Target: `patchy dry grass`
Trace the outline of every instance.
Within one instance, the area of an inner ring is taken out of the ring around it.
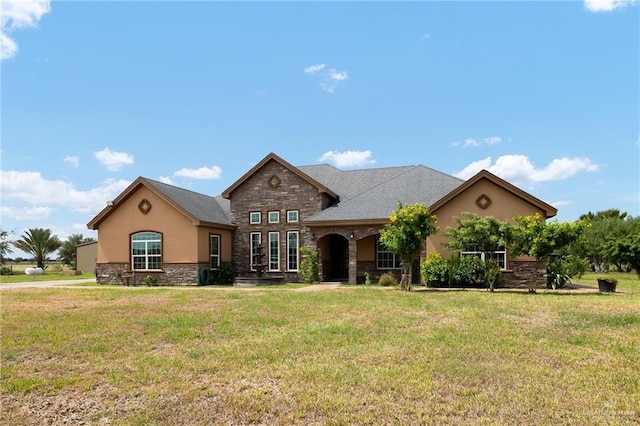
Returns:
[[[224,424],[634,424],[640,422],[640,293],[620,295],[578,294],[573,295],[466,292],[402,292],[374,287],[352,287],[305,293],[286,288],[248,290],[135,288],[49,289],[5,290],[2,294],[2,423],[16,425],[65,424],[73,423],[125,425]]]

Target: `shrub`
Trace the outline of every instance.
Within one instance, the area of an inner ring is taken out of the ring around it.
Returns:
[[[156,280],[156,279],[154,276],[150,275],[146,275],[142,280],[142,282],[144,285],[151,286],[155,284]]]
[[[481,260],[474,256],[461,256],[463,257],[451,259],[450,262],[454,262],[451,278],[451,285],[455,287],[480,287],[484,286],[484,266]]]
[[[302,257],[300,264],[300,274],[302,278],[305,283],[314,283],[319,282],[318,265],[318,252],[307,247],[302,247],[300,250]]]
[[[395,276],[395,275],[389,272],[382,274],[379,279],[379,285],[384,286],[396,286],[399,284],[398,280]]]
[[[222,262],[219,267],[216,280],[218,284],[232,284],[235,280],[235,274],[232,266],[230,262]]]
[[[425,260],[421,263],[420,268],[421,279],[423,283],[429,287],[444,287],[448,285],[449,281],[447,262],[437,251],[429,254]]]

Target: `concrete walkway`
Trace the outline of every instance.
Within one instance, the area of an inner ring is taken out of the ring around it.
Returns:
[[[95,278],[89,278],[85,279],[62,280],[42,281],[33,281],[14,283],[0,283],[0,290],[10,289],[25,288],[44,288],[77,284],[88,283],[95,283]]]

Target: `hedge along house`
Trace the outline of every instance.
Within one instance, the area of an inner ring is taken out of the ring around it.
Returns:
[[[318,165],[295,167],[271,152],[218,197],[210,197],[140,177],[87,225],[99,231],[97,282],[113,282],[118,270],[129,274],[154,274],[160,284],[197,284],[199,271],[204,267],[214,270],[220,261],[230,261],[237,276],[248,276],[264,269],[264,276],[278,276],[287,281],[299,281],[300,249],[304,246],[318,251],[321,280],[355,283],[363,281],[367,273],[375,281],[383,272],[400,271],[399,259],[379,243],[379,233],[398,204],[424,203],[437,216],[440,232],[427,238],[425,255],[436,250],[448,258],[443,233],[447,226],[455,226],[455,217],[466,211],[506,220],[514,216],[539,213],[546,220],[558,212],[553,207],[486,171],[481,172],[465,181],[421,165],[343,171],[328,165]],[[505,250],[499,258],[507,285],[528,285],[535,261],[526,258],[510,259]],[[480,255],[471,248],[467,254]],[[540,275],[538,285],[545,286]]]

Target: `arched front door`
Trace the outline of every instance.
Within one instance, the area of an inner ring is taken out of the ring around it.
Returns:
[[[320,244],[320,248],[322,268],[322,275],[321,279],[324,281],[336,281],[347,282],[349,275],[349,241],[343,236],[335,234],[330,234],[321,238]]]

